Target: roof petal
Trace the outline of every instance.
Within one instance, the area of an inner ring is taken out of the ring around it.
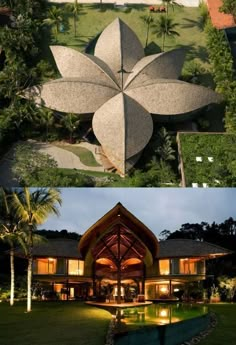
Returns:
[[[160,78],[171,79],[177,79],[180,77],[185,58],[186,52],[183,48],[174,50],[158,54],[147,56],[140,60],[134,67],[132,72],[127,79],[125,84],[125,88],[130,87],[136,87],[142,84],[148,80]]]
[[[54,81],[46,83],[39,87],[33,87],[26,90],[24,95],[28,98],[32,98],[37,103],[48,108],[62,112],[80,113],[84,114],[89,113],[93,113],[109,99],[117,94],[118,91],[109,87],[95,83],[82,81],[76,78],[65,78],[61,79],[58,79]]]
[[[104,29],[99,38],[96,44],[95,51],[94,55],[98,57],[104,61],[111,69],[115,75],[118,81],[120,86],[122,87],[122,76],[120,71],[123,70],[127,72],[123,74],[123,82],[127,79],[128,75],[127,73],[131,72],[133,67],[144,55],[144,51],[142,46],[139,40],[136,35],[124,22],[117,18],[109,25]]]
[[[73,49],[62,46],[49,46],[52,52],[57,65],[59,71],[63,78],[73,78],[75,77],[88,82],[94,82],[94,80],[99,80],[103,85],[112,87],[118,89],[118,86],[115,77],[113,73],[107,65],[97,57],[79,52]]]
[[[120,93],[107,102],[95,112],[93,119],[93,126],[94,132],[108,158],[123,175],[127,172],[127,161],[129,168],[133,157],[137,155],[146,146],[152,135],[153,127],[152,118],[145,109],[132,99],[126,95]],[[133,159],[133,165],[137,160]]]
[[[215,103],[221,101],[221,97],[210,89],[201,86],[195,85],[181,81],[175,80],[156,79],[149,82],[143,83],[143,85],[136,88],[126,90],[125,93],[134,99],[144,107],[149,112],[153,114],[166,115],[174,115],[187,113],[205,106],[211,103]]]

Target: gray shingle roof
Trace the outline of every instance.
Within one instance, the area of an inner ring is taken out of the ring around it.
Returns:
[[[159,241],[160,250],[158,255],[160,258],[183,257],[181,258],[188,257],[195,257],[200,256],[207,257],[211,257],[230,254],[232,252],[229,250],[211,243],[205,242],[196,241],[188,239],[171,239],[173,240]]]

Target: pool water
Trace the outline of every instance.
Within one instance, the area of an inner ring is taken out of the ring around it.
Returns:
[[[120,316],[123,322],[124,322],[128,325],[134,325],[138,326],[149,325],[163,325],[170,324],[190,319],[204,315],[208,313],[208,309],[205,305],[185,304],[178,303],[176,304],[152,304],[148,306],[143,307],[131,308],[124,309],[120,311]]]

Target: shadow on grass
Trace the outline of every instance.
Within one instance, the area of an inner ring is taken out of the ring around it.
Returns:
[[[203,62],[208,62],[208,56],[206,47],[202,46],[194,46],[194,44],[182,45],[184,44],[179,44],[175,47],[177,48],[181,48],[185,50],[186,52],[186,61],[188,61],[198,58]],[[165,47],[168,48],[168,46]]]
[[[205,25],[204,21],[202,17],[199,17],[198,20],[194,20],[187,18],[183,18],[184,22],[185,21],[187,22],[184,24],[179,25],[183,28],[191,28],[196,27],[201,31],[205,30],[204,29],[204,25]]]

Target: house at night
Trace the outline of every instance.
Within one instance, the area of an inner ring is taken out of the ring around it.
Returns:
[[[86,231],[79,242],[69,239],[56,239],[50,240],[46,243],[35,246],[33,252],[34,257],[33,266],[34,279],[52,291],[56,292],[61,299],[72,299],[82,297],[102,297],[119,302],[137,298],[138,295],[145,295],[145,299],[153,300],[170,298],[179,289],[184,290],[187,283],[192,282],[200,282],[206,279],[206,261],[232,253],[229,250],[209,243],[183,239],[159,241],[152,231],[122,205],[119,203],[108,212]]]

